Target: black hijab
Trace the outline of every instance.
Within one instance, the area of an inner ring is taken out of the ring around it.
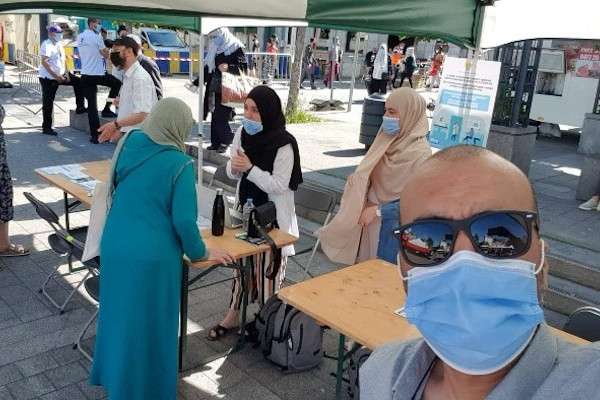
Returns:
[[[269,86],[257,86],[249,92],[248,97],[256,103],[261,119],[263,130],[254,135],[250,135],[242,128],[241,145],[252,164],[265,171],[273,173],[273,165],[278,149],[290,143],[294,152],[293,168],[289,183],[289,188],[294,191],[303,182],[302,177],[298,145],[296,139],[285,128],[285,119],[279,97]],[[268,195],[247,179],[247,173],[244,173],[240,184],[239,197],[239,203],[244,205],[248,198],[252,198],[255,207],[268,202]]]

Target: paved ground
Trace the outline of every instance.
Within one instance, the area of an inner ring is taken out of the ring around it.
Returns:
[[[13,241],[32,247],[32,254],[27,257],[0,260],[0,399],[94,399],[107,397],[102,389],[89,387],[87,380],[90,364],[71,345],[96,308],[95,302],[82,289],[70,302],[66,312],[61,316],[37,290],[46,275],[55,264],[64,262],[48,248],[47,238],[51,231],[47,223],[39,219],[22,193],[29,190],[62,215],[62,192],[50,187],[33,173],[33,168],[109,158],[115,145],[91,145],[87,136],[68,127],[67,115],[57,110],[55,124],[60,136],[53,138],[40,134],[41,114],[32,115],[40,106],[40,100],[20,92],[10,99],[15,90],[0,89],[0,100],[8,114],[4,124],[10,165],[15,181],[15,220],[10,224]],[[539,138],[530,175],[539,196],[544,235],[549,238],[554,252],[599,268],[600,235],[599,231],[600,213],[578,211],[574,194],[582,158],[576,152],[576,137],[558,139]],[[221,398],[234,399],[333,399],[334,379],[329,375],[334,369],[334,362],[328,359],[318,368],[307,373],[284,376],[264,360],[256,350],[248,347],[243,351],[180,375],[179,399]],[[321,114],[327,122],[290,126],[290,130],[298,137],[306,179],[327,183],[333,188],[339,187],[365,154],[357,139],[362,105],[353,103],[353,112],[330,112]],[[229,285],[223,282],[208,289],[196,290],[190,294],[189,335],[190,360],[224,348],[234,337],[223,343],[209,343],[205,338],[207,328],[219,321],[228,300]],[[183,88],[184,78],[171,78],[165,81],[166,95],[183,97],[193,109],[197,108],[197,99]],[[77,273],[54,281],[51,285],[53,294],[60,297],[83,277]],[[74,107],[71,88],[60,88],[58,104],[66,110]],[[333,270],[335,266],[318,254],[314,271],[321,273]],[[324,347],[328,353],[335,353],[337,337],[333,332],[325,332]],[[305,102],[314,97],[330,98],[327,90],[304,90]],[[74,214],[72,225],[86,225],[87,212]],[[347,84],[334,95],[345,102],[348,98]],[[353,97],[356,102],[366,95],[365,89],[357,89]],[[298,278],[298,269],[290,262],[290,278]],[[6,78],[13,83],[18,82],[9,67]],[[93,344],[93,328],[85,344],[89,349]],[[284,95],[285,86],[277,90]],[[219,275],[201,282],[205,284]]]

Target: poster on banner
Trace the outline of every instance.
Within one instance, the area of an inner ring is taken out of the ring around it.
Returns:
[[[432,146],[440,149],[459,144],[469,144],[486,147],[495,102],[501,63],[489,61],[479,61],[475,64],[473,60],[448,57],[444,64],[444,71],[438,94],[438,98],[432,120],[429,141]]]

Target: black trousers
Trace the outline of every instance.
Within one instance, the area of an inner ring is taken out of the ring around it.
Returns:
[[[97,104],[97,84],[111,88],[108,97],[112,99],[116,98],[119,94],[122,82],[112,75],[106,73],[103,75],[82,75],[81,79],[83,90],[88,106],[87,108],[89,125],[92,138],[97,138],[98,134],[98,129],[100,125],[99,120]]]
[[[385,94],[387,91],[387,78],[385,79],[378,79],[372,78],[371,82],[371,86],[369,91],[369,94],[378,93]]]
[[[233,139],[234,134],[231,129],[229,122],[231,116],[232,108],[221,105],[221,93],[215,93],[215,108],[212,115],[211,124],[211,143],[214,148],[221,145],[230,145]]]
[[[69,76],[70,82],[63,82],[59,83],[56,79],[39,78],[42,90],[42,105],[43,119],[42,128],[47,129],[52,128],[53,105],[58,87],[62,85],[67,85],[73,87],[76,100],[76,108],[84,108],[84,94],[81,79],[69,72]]]
[[[403,83],[405,78],[409,78],[408,79],[411,89],[413,86],[412,77],[413,73],[412,72],[410,73],[403,72],[401,75],[399,87],[401,87]]]

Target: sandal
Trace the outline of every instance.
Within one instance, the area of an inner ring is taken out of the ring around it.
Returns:
[[[20,244],[14,245],[16,244],[11,244],[9,248],[1,252],[0,253],[0,257],[9,257],[24,256],[29,254],[29,249]]]
[[[219,339],[224,336],[230,332],[238,331],[240,328],[239,326],[228,328],[222,326],[222,325],[218,324],[212,328],[207,336],[208,340],[214,341]],[[214,337],[213,335],[214,332]]]

